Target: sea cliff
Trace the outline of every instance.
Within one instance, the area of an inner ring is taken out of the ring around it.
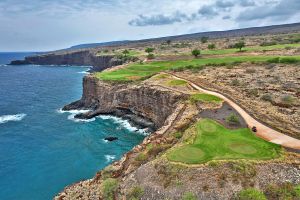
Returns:
[[[81,50],[79,51],[74,51],[58,52],[39,55],[25,57],[25,59],[23,60],[19,60],[13,61],[9,64],[14,65],[34,64],[39,65],[62,65],[85,66],[93,66],[92,70],[95,71],[100,71],[110,67],[118,65],[123,64],[124,61],[122,59],[118,59],[116,56],[112,55],[102,55],[98,56],[95,52],[87,50]]]

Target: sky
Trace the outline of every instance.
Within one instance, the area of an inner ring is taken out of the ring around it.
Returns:
[[[78,44],[123,40],[133,40],[200,32],[226,30],[249,27],[300,22],[300,0],[0,0],[0,51],[46,51],[66,48]]]

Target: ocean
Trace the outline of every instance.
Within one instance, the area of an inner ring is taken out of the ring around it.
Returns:
[[[126,121],[110,116],[101,116],[87,121],[74,119],[74,115],[80,111],[62,112],[61,108],[65,105],[80,98],[82,93],[82,79],[88,69],[87,67],[38,66],[31,65],[15,66],[0,65],[0,191],[0,199],[7,200],[44,200],[51,199],[66,186],[81,180],[92,178],[97,172],[115,160],[118,160],[121,156],[143,140],[145,136],[144,132],[133,127]],[[103,139],[107,136],[115,136],[120,139],[113,142],[107,142]]]

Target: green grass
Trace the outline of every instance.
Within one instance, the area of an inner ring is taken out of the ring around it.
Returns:
[[[279,56],[238,56],[234,57],[228,56],[229,57],[209,58],[195,59],[187,60],[165,61],[156,61],[143,64],[135,63],[131,64],[124,68],[114,71],[99,72],[94,75],[102,80],[111,81],[120,81],[124,82],[144,79],[162,71],[179,68],[187,66],[201,66],[209,64],[230,64],[240,62],[266,62],[267,60],[275,58]],[[281,58],[293,58],[300,61],[300,56],[291,56],[289,57],[285,56],[281,56]]]
[[[190,100],[194,102],[199,102],[197,101],[206,102],[220,102],[224,101],[220,98],[216,96],[208,94],[202,93],[198,93],[200,94],[194,94],[190,96]]]
[[[188,83],[186,81],[182,80],[171,80],[166,84],[170,86],[176,86],[185,85]]]
[[[237,160],[241,159],[262,160],[272,159],[278,157],[281,149],[282,148],[278,145],[270,143],[258,138],[247,128],[232,130],[226,128],[214,121],[209,119],[202,119],[193,127],[196,135],[193,141],[186,141],[183,146],[175,147],[168,152],[167,153],[167,158],[171,161],[180,162],[190,164],[199,164],[214,160]]]

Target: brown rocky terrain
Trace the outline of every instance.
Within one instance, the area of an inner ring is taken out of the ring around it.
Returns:
[[[289,133],[290,136],[300,138],[300,108],[299,95],[300,83],[299,78],[300,70],[297,65],[271,64],[266,65],[260,65],[247,63],[232,67],[208,67],[199,73],[191,72],[181,72],[177,74],[186,78],[186,77],[203,86],[220,92],[232,98],[241,105],[254,116],[259,119],[263,119],[264,122],[277,129]]]

